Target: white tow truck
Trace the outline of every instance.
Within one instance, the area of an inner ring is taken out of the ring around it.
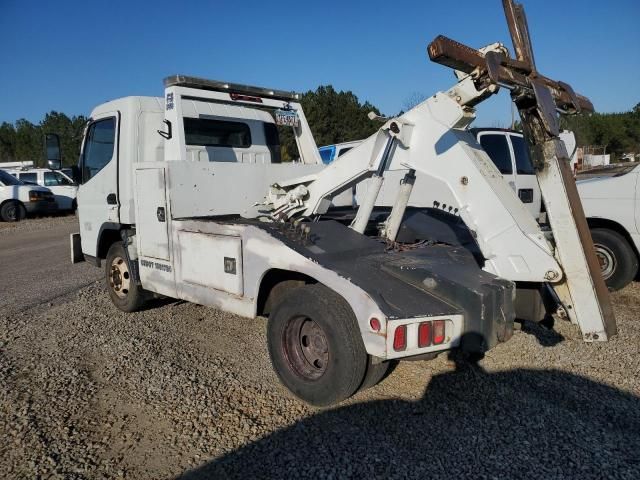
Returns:
[[[107,289],[115,306],[125,311],[134,311],[155,294],[213,306],[245,317],[268,316],[267,338],[272,364],[283,384],[298,398],[315,405],[330,405],[378,382],[394,359],[428,358],[453,349],[480,354],[512,336],[514,316],[515,281],[552,282],[565,314],[580,325],[586,341],[606,340],[615,333],[615,321],[596,277],[588,273],[588,256],[558,253],[465,127],[474,119],[472,106],[498,90],[492,87],[478,88],[471,76],[465,76],[449,92],[439,93],[397,119],[383,119],[381,130],[325,168],[296,94],[178,75],[166,79],[163,98],[127,97],[94,108],[86,130],[77,173],[80,234],[71,235],[72,261],[87,260],[104,266]],[[480,262],[467,248],[440,243],[395,241],[410,197],[416,168],[437,179],[460,197],[461,215],[472,226],[483,256]],[[373,213],[386,168],[396,157],[409,168],[391,212],[381,224]],[[581,230],[567,215],[567,196],[557,180],[540,182],[555,194],[559,207],[553,211],[564,227],[554,230],[556,245],[563,245]],[[280,163],[276,125],[293,128],[301,162]],[[56,135],[46,136],[51,168],[59,167],[59,148]],[[353,206],[353,186],[369,178],[368,194],[361,204]],[[549,164],[557,165],[557,158],[549,153]]]

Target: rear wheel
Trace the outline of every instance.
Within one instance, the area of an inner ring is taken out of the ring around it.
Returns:
[[[623,288],[634,279],[638,271],[638,260],[631,246],[624,236],[615,231],[604,228],[593,228],[591,232],[597,257],[599,262],[603,278],[609,289],[614,291]]]
[[[15,201],[11,201],[2,205],[0,209],[0,220],[7,222],[14,222],[22,220],[26,217],[26,210],[24,206],[19,202]]]
[[[397,361],[392,360],[373,364],[371,355],[369,357],[365,377],[359,389],[361,391],[373,387],[383,380],[395,367],[397,365]]]
[[[112,301],[120,310],[127,312],[132,312],[138,310],[143,306],[147,299],[146,293],[136,282],[132,275],[132,269],[123,245],[119,242],[115,242],[109,249],[105,264],[106,286]]]
[[[307,285],[288,292],[275,306],[269,318],[267,336],[269,351],[274,370],[284,385],[296,396],[307,403],[317,406],[327,406],[341,401],[354,394],[363,381],[367,366],[367,356],[355,316],[345,300],[334,292],[321,285]]]

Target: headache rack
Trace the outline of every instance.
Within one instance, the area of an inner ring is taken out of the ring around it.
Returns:
[[[164,87],[177,86],[211,91],[226,92],[230,94],[249,95],[287,101],[297,101],[301,98],[299,93],[253,86],[200,78],[178,74],[164,78]]]

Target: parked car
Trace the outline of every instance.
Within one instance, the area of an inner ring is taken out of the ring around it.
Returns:
[[[55,212],[58,208],[54,196],[51,191],[47,188],[35,185],[26,184],[13,176],[4,170],[0,170],[0,220],[8,222],[18,221],[24,218],[28,214],[42,214]]]
[[[18,168],[5,169],[11,174],[25,183],[38,185],[46,187],[54,194],[57,203],[60,210],[68,210],[75,211],[77,207],[77,185],[70,176],[62,171],[55,171],[45,168],[22,167]]]

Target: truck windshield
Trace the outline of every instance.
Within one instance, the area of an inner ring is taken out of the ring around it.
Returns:
[[[5,186],[19,185],[23,185],[23,182],[22,182],[5,171],[4,170],[0,170],[0,183],[1,183]]]

